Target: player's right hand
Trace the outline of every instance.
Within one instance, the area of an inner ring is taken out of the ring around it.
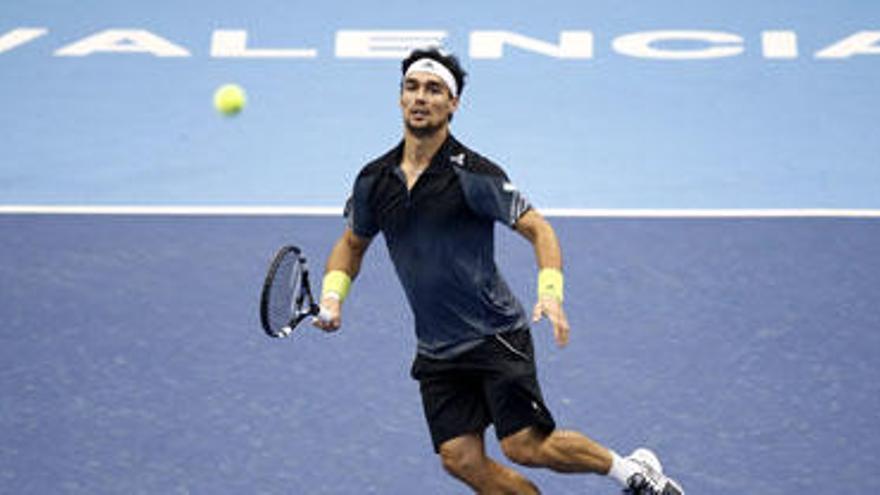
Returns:
[[[333,332],[339,329],[341,325],[341,304],[338,299],[331,297],[324,297],[320,303],[321,309],[321,317],[314,317],[312,324],[316,327],[327,332]]]

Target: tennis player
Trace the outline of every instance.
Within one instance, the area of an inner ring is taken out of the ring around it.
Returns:
[[[329,321],[316,321],[315,325],[329,332],[341,326],[341,307],[373,236],[382,231],[397,273],[414,314],[418,347],[411,374],[419,382],[424,409],[434,448],[447,472],[481,494],[539,494],[539,489],[522,474],[491,459],[484,452],[484,430],[492,423],[504,454],[516,464],[568,473],[594,473],[609,476],[631,494],[683,494],[679,484],[665,476],[655,455],[643,448],[624,458],[579,432],[559,429],[543,399],[537,378],[528,316],[499,273],[494,260],[494,222],[503,222],[533,244],[539,266],[537,297],[531,319],[549,318],[558,346],[567,345],[570,329],[563,307],[563,279],[560,247],[553,228],[531,205],[497,165],[456,140],[448,130],[465,85],[465,73],[455,57],[432,49],[414,51],[403,61],[399,101],[404,125],[402,142],[361,169],[345,209],[347,226],[328,257],[320,304],[330,313]]]

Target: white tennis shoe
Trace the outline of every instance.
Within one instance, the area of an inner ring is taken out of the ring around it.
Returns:
[[[661,462],[653,452],[641,447],[625,458],[641,467],[640,471],[632,475],[627,481],[628,488],[623,493],[627,495],[684,495],[684,491],[678,483],[663,474]]]

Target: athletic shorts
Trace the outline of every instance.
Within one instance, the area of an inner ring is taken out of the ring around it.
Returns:
[[[419,381],[424,410],[435,451],[445,442],[465,434],[481,434],[489,424],[493,424],[499,440],[530,426],[549,433],[556,427],[553,418],[544,403],[537,378],[531,333],[526,329],[487,337],[483,343],[459,356],[443,360],[417,355],[412,367],[411,376]]]

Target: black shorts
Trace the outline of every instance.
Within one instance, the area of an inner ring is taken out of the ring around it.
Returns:
[[[411,376],[419,381],[423,404],[435,451],[445,442],[462,435],[472,433],[482,433],[489,424],[493,424],[499,440],[530,426],[549,433],[556,427],[550,411],[545,406],[537,379],[531,334],[527,329],[504,333],[488,338],[478,346],[454,358],[440,360],[418,355],[413,363]]]

